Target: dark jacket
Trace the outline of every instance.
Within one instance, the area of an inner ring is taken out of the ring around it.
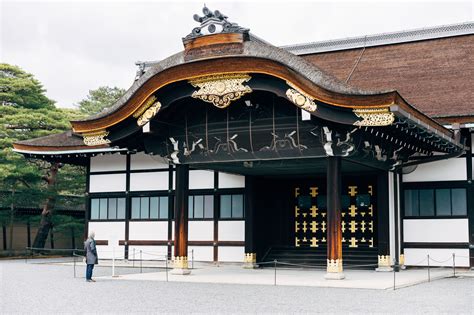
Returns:
[[[98,264],[98,258],[96,244],[95,240],[91,238],[89,238],[85,241],[84,245],[84,249],[86,252],[86,264]]]

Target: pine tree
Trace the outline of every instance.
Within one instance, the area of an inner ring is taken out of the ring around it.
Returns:
[[[39,204],[44,200],[43,211],[41,221],[43,228],[41,236],[35,238],[36,245],[44,246],[49,230],[52,226],[54,203],[57,194],[84,194],[84,170],[78,167],[68,166],[62,168],[61,164],[42,161],[31,161],[13,151],[13,142],[30,139],[62,132],[70,129],[69,120],[76,119],[84,116],[77,110],[70,110],[55,108],[54,102],[45,95],[45,90],[39,81],[18,67],[2,63],[0,67],[0,190],[9,192],[9,197],[2,200],[3,209],[8,203],[9,213],[0,215],[1,222],[10,226],[9,248],[12,248],[13,225],[15,220],[17,204],[28,203]]]

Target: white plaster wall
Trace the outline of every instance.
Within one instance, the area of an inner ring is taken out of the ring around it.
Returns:
[[[213,189],[214,187],[214,173],[213,171],[201,170],[190,170],[189,173],[189,189]]]
[[[468,242],[468,219],[405,219],[403,221],[404,227],[403,231],[404,235],[404,242]]]
[[[165,171],[161,172],[157,172],[135,173],[130,173],[130,191],[138,191],[161,190],[169,190],[169,172]]]
[[[193,255],[194,255],[194,261],[213,261],[214,250],[212,246],[188,246],[188,261],[189,267],[191,267],[191,263]]]
[[[100,155],[91,157],[90,162],[90,172],[107,171],[115,171],[126,170],[126,155],[114,154],[107,154],[105,155]]]
[[[131,221],[129,224],[129,240],[168,240],[168,221],[156,221],[150,222],[152,221],[142,222],[135,222]]]
[[[427,266],[427,255],[430,255],[430,266],[446,266],[451,267],[453,263],[452,255],[455,254],[455,262],[456,266],[463,267],[469,267],[469,249],[444,249],[404,248],[405,260],[405,265],[410,266]]]
[[[100,175],[90,175],[89,192],[120,192],[126,190],[126,174],[104,174]]]
[[[168,169],[169,165],[159,160],[159,157],[153,157],[149,155],[142,152],[139,153],[131,155],[130,168],[132,170],[155,169]]]
[[[113,247],[113,246],[98,245],[97,248],[98,258],[100,264],[100,260],[105,259],[110,260],[108,259],[113,259],[115,256],[115,259],[124,259],[125,257],[125,246],[117,246]]]
[[[125,222],[89,222],[88,224],[89,232],[95,231],[95,240],[107,240],[109,245],[103,245],[97,246],[98,253],[99,259],[111,259],[113,256],[114,247],[115,249],[115,257],[118,259],[123,258],[124,252],[124,246],[119,246],[118,244],[119,240],[125,240]]]
[[[219,246],[218,251],[218,261],[223,262],[243,262],[245,254],[245,249],[242,245],[242,247],[238,246]]]
[[[193,241],[212,241],[214,238],[214,222],[212,221],[189,221],[188,224],[188,240]]]
[[[453,159],[443,160],[435,162],[423,164],[418,165],[415,171],[409,174],[403,175],[403,182],[442,181],[467,180],[466,159],[464,158],[451,158]]]
[[[171,236],[171,240],[174,241],[175,231],[175,222],[176,221],[172,220],[171,227],[172,231]],[[189,234],[189,229],[188,232]]]
[[[140,260],[140,250],[141,252],[141,256],[143,260],[152,260],[161,261],[164,267],[166,263],[165,261],[167,253],[167,246],[137,246],[129,246],[129,260]],[[134,264],[137,266],[137,263]],[[135,254],[135,259],[134,257]]]
[[[245,176],[231,174],[219,172],[218,183],[219,188],[244,188],[245,186]]]
[[[218,241],[245,241],[245,221],[218,221]]]

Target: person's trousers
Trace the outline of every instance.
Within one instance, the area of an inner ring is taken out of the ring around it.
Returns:
[[[86,273],[86,280],[91,280],[94,266],[94,264],[87,264]]]

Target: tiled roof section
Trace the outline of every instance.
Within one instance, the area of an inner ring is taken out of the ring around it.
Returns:
[[[18,141],[16,143],[24,145],[29,145],[47,147],[62,147],[81,146],[85,146],[81,137],[74,135],[71,131],[67,131],[62,133],[45,136],[28,140]]]
[[[368,47],[362,54],[363,48],[333,51],[302,56],[307,60],[311,62],[321,69],[333,75],[341,80],[346,81],[353,68],[355,68],[348,83],[359,88],[380,90],[389,89],[395,89],[411,104],[429,116],[438,117],[474,115],[474,35],[464,35],[391,45]]]
[[[474,22],[466,22],[466,23],[447,25],[425,28],[396,32],[356,37],[324,41],[291,45],[281,47],[297,55],[302,55],[359,48],[412,42],[424,40],[474,34]]]

